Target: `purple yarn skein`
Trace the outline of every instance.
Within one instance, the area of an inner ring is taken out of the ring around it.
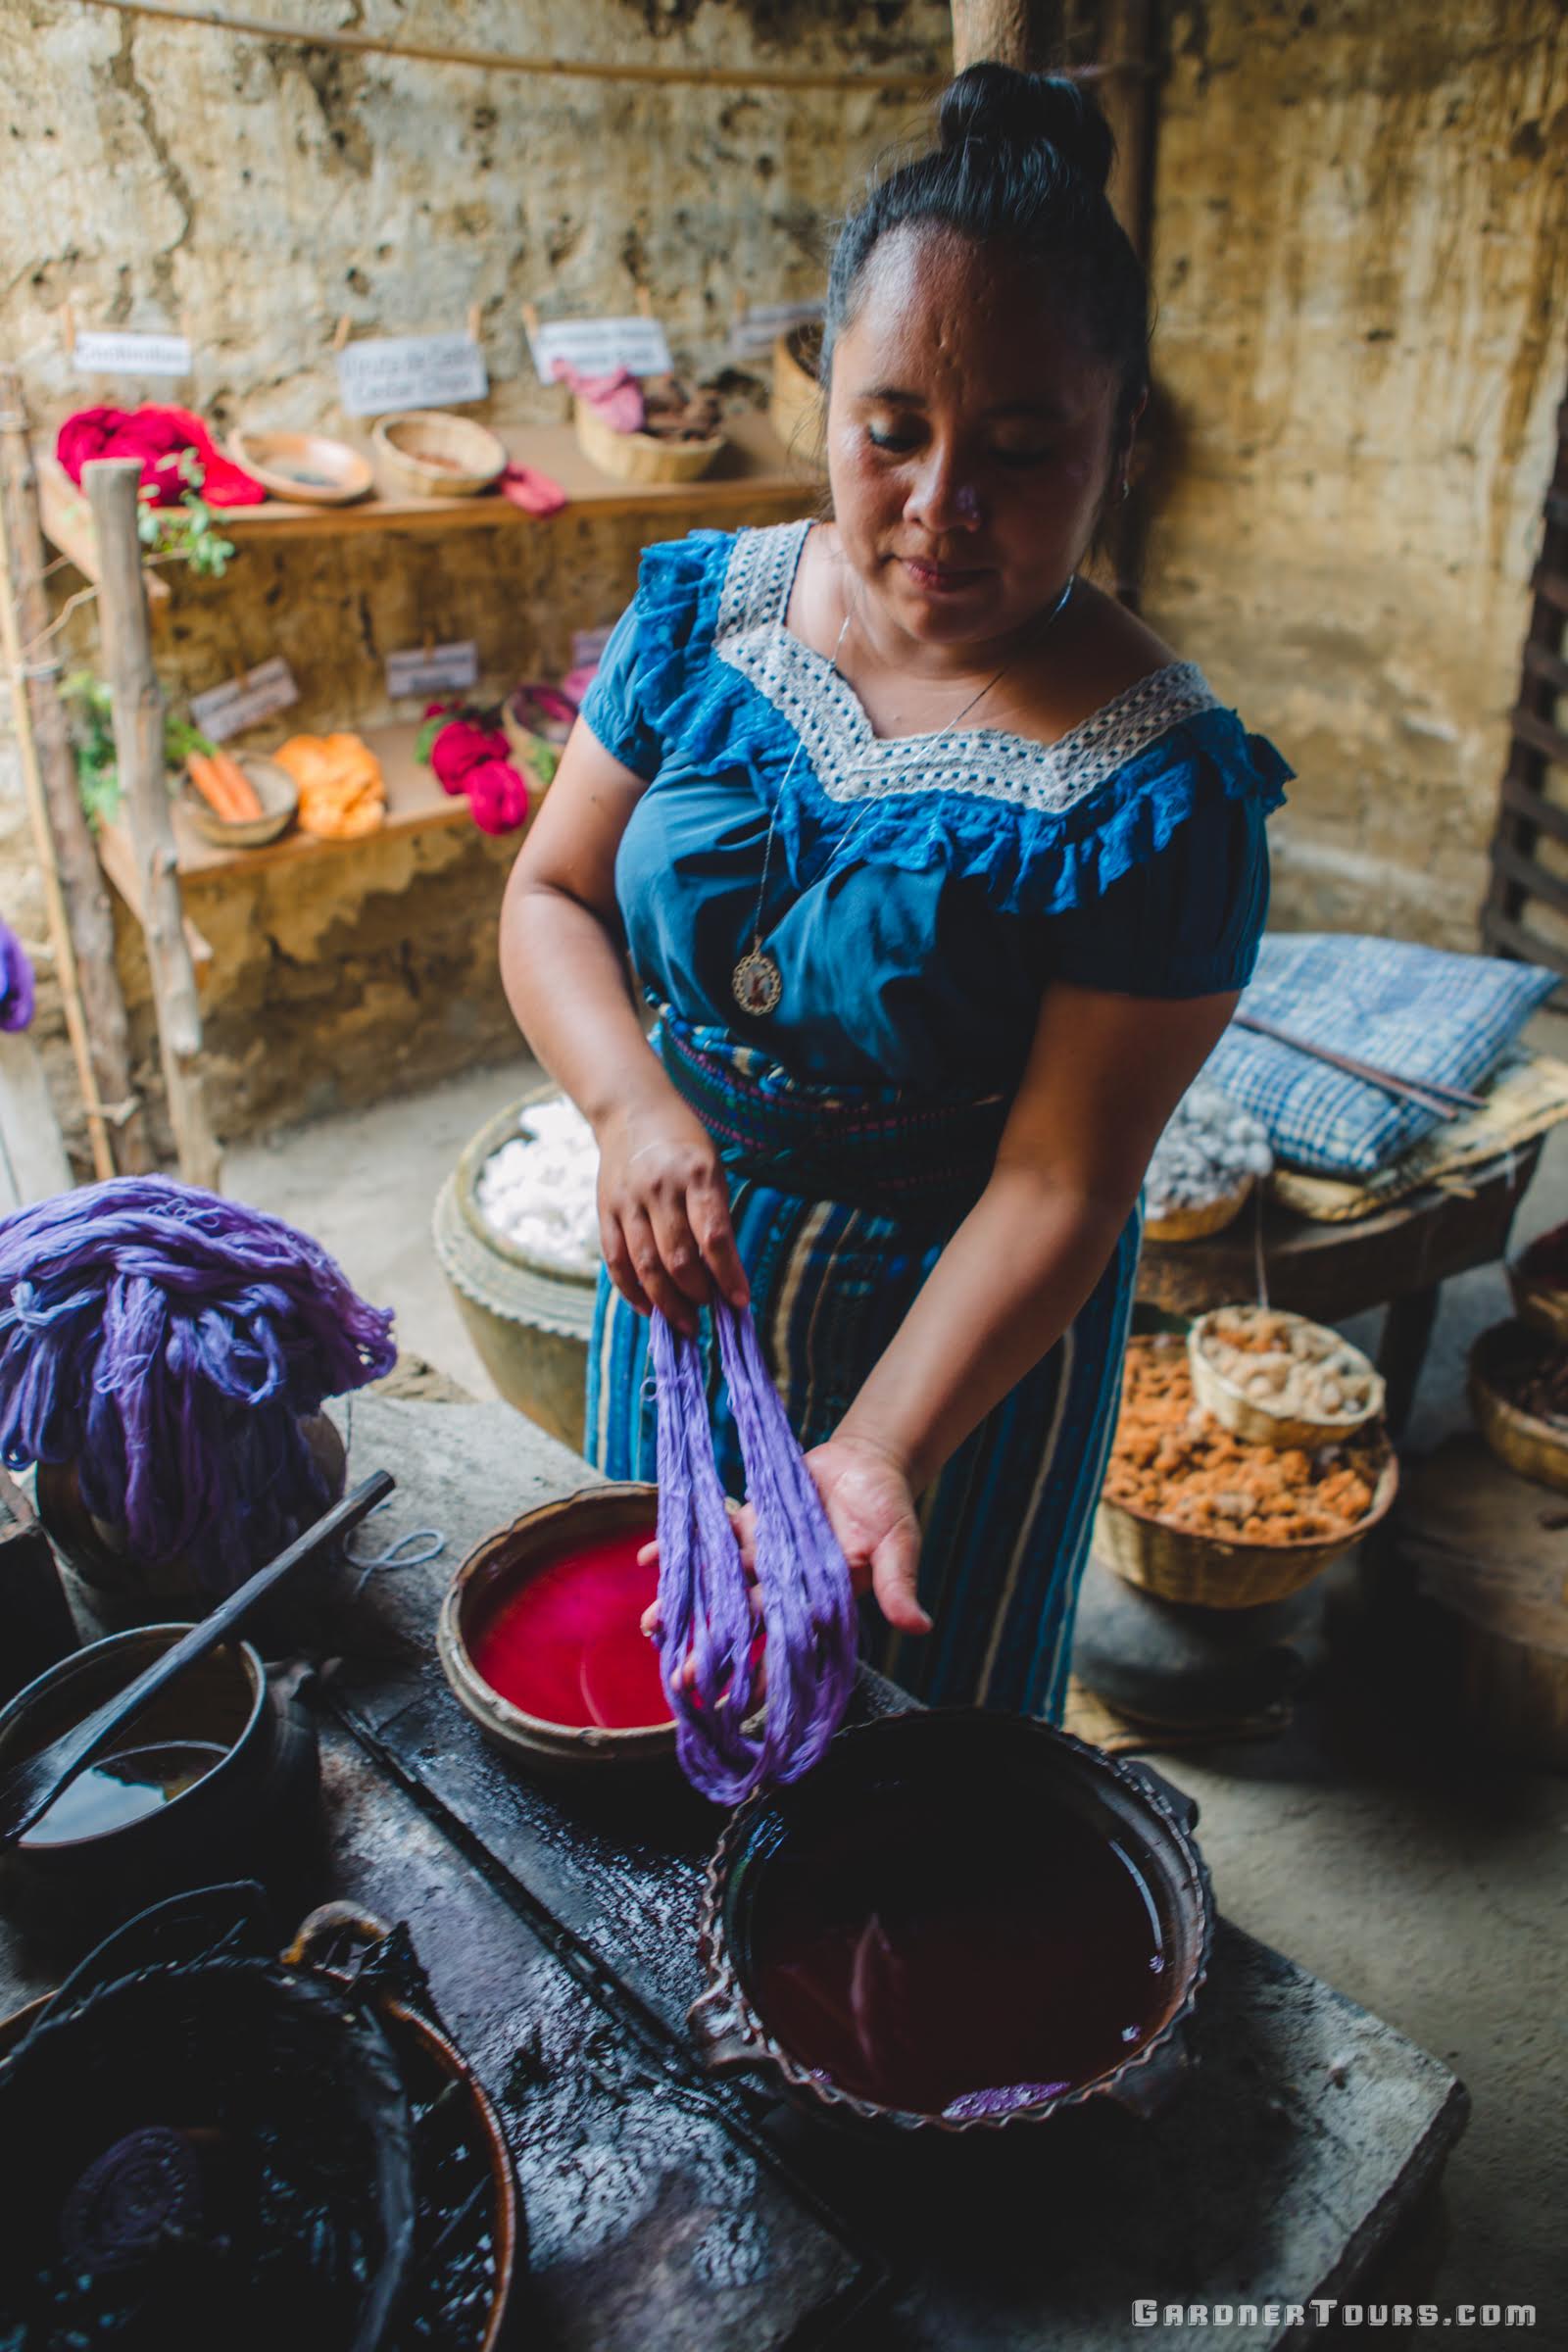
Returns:
[[[692,1785],[720,1803],[736,1804],[760,1787],[793,1783],[819,1761],[847,1707],[856,1672],[857,1615],[847,1562],[764,1364],[751,1315],[717,1300],[713,1306],[719,1349],[756,1515],[756,1593],[764,1634],[765,1697],[760,1730],[749,1728],[761,1679],[753,1657],[758,1620],[716,1468],[699,1348],[654,1311],[651,1338],[658,1396],[661,1673],[675,1722],[678,1759]]]
[[[298,1427],[324,1399],[389,1371],[396,1358],[391,1313],[367,1304],[318,1243],[269,1214],[166,1177],[122,1177],[59,1196],[0,1219],[0,1460],[14,1470],[35,1462],[75,1466],[82,1501],[96,1518],[124,1527],[133,1556],[149,1567],[188,1552],[204,1587],[224,1593],[327,1504],[325,1482]]]
[[[29,960],[20,941],[5,922],[0,919],[0,1032],[18,1032],[29,1025],[34,1009],[34,982]]]

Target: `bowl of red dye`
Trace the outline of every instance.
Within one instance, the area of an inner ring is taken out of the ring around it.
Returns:
[[[1183,2032],[1206,1973],[1212,1931],[1212,1892],[1190,1828],[1197,1808],[1152,1771],[1027,1718],[968,1710],[913,1711],[841,1733],[818,1769],[791,1787],[753,1796],[731,1819],[710,1866],[700,1931],[708,1985],[689,2023],[711,2071],[757,2071],[812,2112],[885,2128],[961,2132],[1042,2121],[1104,2097],[1145,2117],[1166,2102],[1188,2067]]]
[[[657,1570],[636,1557],[657,1532],[657,1488],[627,1483],[592,1487],[525,1514],[485,1540],[459,1570],[445,1597],[436,1635],[440,1660],[456,1698],[482,1730],[514,1757],[532,1766],[611,1769],[667,1761],[674,1755],[674,1726],[660,1679],[658,1650],[641,1629],[642,1616],[657,1595]]]

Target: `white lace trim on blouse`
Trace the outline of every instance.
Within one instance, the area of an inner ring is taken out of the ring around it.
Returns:
[[[739,532],[726,568],[713,643],[717,657],[751,682],[794,729],[825,795],[840,803],[925,792],[964,793],[1041,813],[1059,813],[1084,798],[1158,738],[1200,711],[1221,707],[1200,669],[1191,662],[1171,663],[1139,680],[1050,746],[994,728],[878,739],[861,702],[829,662],[787,630],[784,615],[809,520]]]

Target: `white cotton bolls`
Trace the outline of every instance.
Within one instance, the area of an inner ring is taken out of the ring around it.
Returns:
[[[1237,1191],[1248,1178],[1265,1178],[1273,1165],[1266,1127],[1212,1085],[1199,1080],[1183,1098],[1155,1149],[1146,1176],[1145,1191],[1150,1215],[1158,1217],[1173,1210],[1201,1208]]]
[[[598,1149],[591,1125],[564,1096],[524,1109],[519,1118],[520,1137],[504,1144],[482,1166],[476,1189],[480,1212],[496,1233],[527,1256],[562,1271],[594,1275],[601,1257],[597,1204]]]

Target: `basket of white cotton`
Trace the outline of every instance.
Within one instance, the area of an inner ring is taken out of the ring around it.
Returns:
[[[479,1355],[504,1398],[579,1453],[583,1443],[583,1396],[600,1256],[597,1209],[598,1150],[590,1125],[555,1086],[547,1084],[496,1114],[470,1140],[437,1200],[432,1230],[436,1253]]]
[[[1157,1144],[1145,1178],[1145,1239],[1158,1244],[1191,1241],[1220,1231],[1238,1216],[1255,1186],[1271,1172],[1273,1162],[1266,1127],[1212,1085],[1200,1080],[1187,1091]]]
[[[1198,1405],[1246,1442],[1275,1447],[1315,1449],[1348,1438],[1382,1417],[1386,1385],[1367,1357],[1337,1332],[1298,1314],[1246,1304],[1218,1308],[1200,1317],[1189,1330],[1188,1347],[1194,1393]]]

